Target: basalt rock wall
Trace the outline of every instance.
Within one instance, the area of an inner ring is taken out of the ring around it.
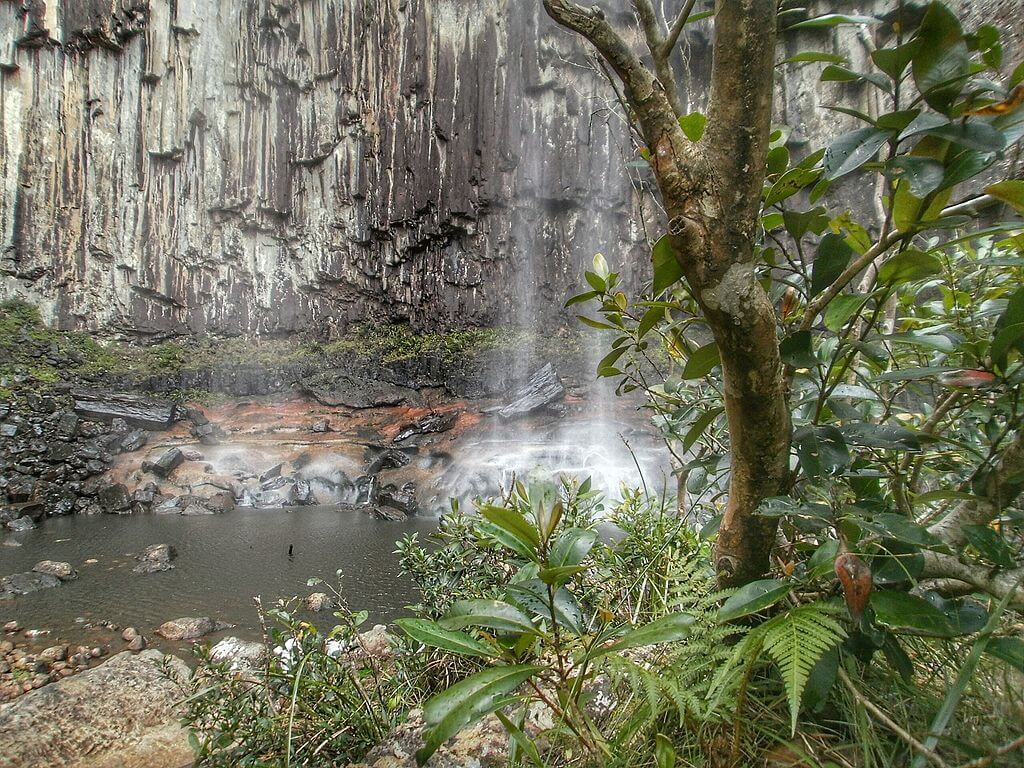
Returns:
[[[609,87],[586,61],[584,45],[552,24],[533,0],[0,0],[0,296],[28,298],[57,326],[141,338],[192,335],[284,334],[304,329],[330,333],[361,321],[406,321],[425,329],[495,323],[557,307],[579,284],[583,265],[599,250],[636,281],[646,261],[644,220],[653,221],[646,170],[628,165],[634,158]],[[840,127],[835,117],[813,112],[821,101],[865,96],[821,87],[814,67],[791,66],[781,71],[779,116],[800,127],[793,141],[811,144]],[[701,105],[709,55],[706,21],[685,38],[681,60],[696,108]],[[837,46],[857,63],[867,51],[854,32],[825,32],[810,40],[790,36],[781,46]],[[608,13],[625,24],[626,4],[608,1]],[[671,13],[680,0],[662,0]]]

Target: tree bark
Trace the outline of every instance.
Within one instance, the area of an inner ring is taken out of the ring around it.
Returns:
[[[770,130],[776,14],[775,0],[720,0],[716,1],[714,57],[710,106],[706,134],[698,145],[687,140],[678,123],[678,96],[664,90],[675,85],[662,73],[651,73],[597,8],[586,9],[568,0],[543,0],[546,11],[556,22],[588,39],[621,80],[628,100],[651,154],[651,162],[667,216],[670,240],[689,287],[701,307],[721,352],[731,457],[729,498],[716,546],[716,565],[722,586],[742,585],[766,573],[778,522],[755,514],[762,499],[786,491],[791,427],[783,367],[780,361],[774,307],[755,277],[755,243]],[[665,37],[647,2],[636,3],[655,64],[666,61],[678,36],[677,23]]]

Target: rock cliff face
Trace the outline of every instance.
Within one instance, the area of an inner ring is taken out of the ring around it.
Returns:
[[[28,297],[57,325],[144,338],[181,334],[279,334],[309,329],[329,332],[360,320],[406,320],[421,328],[484,324],[560,303],[579,282],[582,264],[602,250],[614,261],[644,265],[644,170],[626,166],[634,159],[607,85],[586,63],[583,45],[551,24],[534,0],[29,0],[0,2],[0,296]],[[790,67],[779,114],[798,122],[820,98],[815,70]],[[695,25],[684,50],[691,83],[706,80],[707,32]],[[805,126],[814,140],[836,126],[820,122]],[[609,13],[625,14],[619,3],[608,3]]]

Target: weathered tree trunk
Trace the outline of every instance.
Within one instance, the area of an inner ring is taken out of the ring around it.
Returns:
[[[731,455],[731,476],[729,498],[716,548],[716,564],[722,585],[739,585],[757,578],[767,571],[777,522],[755,514],[762,499],[783,492],[786,483],[791,429],[785,380],[779,355],[774,308],[755,277],[754,247],[770,130],[776,9],[775,0],[720,0],[716,3],[714,61],[707,131],[699,145],[688,141],[678,124],[679,110],[668,60],[692,3],[687,3],[679,18],[665,29],[648,0],[633,0],[654,64],[654,73],[645,66],[598,9],[586,9],[566,0],[543,0],[550,17],[589,40],[622,81],[626,97],[651,153],[651,161],[668,219],[670,239],[691,291],[699,303],[721,351]]]

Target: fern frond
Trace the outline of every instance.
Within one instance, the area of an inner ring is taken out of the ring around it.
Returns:
[[[792,729],[795,734],[801,699],[812,669],[825,653],[832,649],[846,637],[846,632],[834,616],[838,609],[834,605],[823,603],[813,603],[808,605],[799,606],[766,622],[763,626],[764,641],[763,650],[776,664],[782,676],[790,706]]]

